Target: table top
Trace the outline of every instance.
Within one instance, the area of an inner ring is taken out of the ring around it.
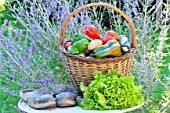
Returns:
[[[82,108],[78,106],[71,107],[57,108],[59,107],[54,108],[39,110],[34,109],[30,107],[27,103],[22,100],[21,99],[18,103],[18,107],[23,111],[29,113],[123,113],[127,112],[140,108],[143,104],[136,106],[134,106],[134,107],[123,110],[107,110],[103,111],[97,110],[85,110]]]

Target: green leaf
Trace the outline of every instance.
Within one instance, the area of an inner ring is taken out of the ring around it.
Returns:
[[[80,82],[80,87],[81,91],[84,91],[88,89],[86,88],[88,87],[84,86],[83,82]]]
[[[107,86],[107,84],[106,84],[102,82],[101,81],[100,86],[106,88]]]
[[[104,95],[97,91],[94,93],[97,94],[98,98],[98,100],[97,100],[99,103],[100,104],[103,106],[107,105],[106,104],[106,100]]]
[[[94,77],[95,79],[100,77],[103,76],[101,71],[95,71],[94,73]]]

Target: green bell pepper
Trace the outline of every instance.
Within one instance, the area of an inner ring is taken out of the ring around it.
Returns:
[[[82,39],[85,39],[89,41],[90,42],[93,40],[86,35],[81,33],[77,33],[77,35],[76,33],[72,39],[72,43],[74,43]]]
[[[94,49],[93,53],[93,57],[94,56],[97,58],[102,58],[106,56],[121,56],[121,50],[119,42],[115,40],[111,40],[109,41],[104,45],[102,45]]]
[[[68,48],[69,53],[73,54],[77,54],[81,53],[86,50],[89,43],[90,42],[86,39],[82,39],[74,43],[73,44],[73,45]]]

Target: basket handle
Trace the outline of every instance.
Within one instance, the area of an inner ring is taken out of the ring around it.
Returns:
[[[82,6],[75,10],[71,13],[70,14],[66,19],[63,24],[61,28],[60,33],[59,43],[61,46],[64,42],[64,31],[66,26],[68,22],[71,18],[72,17],[77,13],[86,8],[88,8],[92,6],[104,6],[112,9],[117,12],[122,16],[125,18],[129,25],[132,33],[132,44],[131,46],[137,49],[138,49],[136,38],[136,35],[133,24],[132,23],[128,17],[119,9],[109,4],[105,3],[104,3],[98,2],[100,3],[93,3]]]

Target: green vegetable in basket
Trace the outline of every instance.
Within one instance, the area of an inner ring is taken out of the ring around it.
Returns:
[[[90,83],[88,87],[83,85],[82,81],[80,84],[80,87],[83,92],[83,94],[85,101],[83,102],[79,102],[79,106],[80,104],[84,109],[93,110],[114,110],[119,109],[119,110],[133,107],[141,104],[144,102],[144,98],[142,94],[140,92],[142,88],[142,86],[135,86],[134,83],[134,76],[129,76],[125,77],[122,73],[117,72],[114,70],[108,70],[108,74],[104,74],[100,71],[96,71],[94,74],[94,78],[96,78]]]
[[[119,45],[118,41],[114,40],[112,40],[108,41],[105,45],[102,45],[94,49],[93,53],[95,53],[93,55],[97,58],[102,58],[106,56],[120,56],[121,55],[121,51],[120,44]]]
[[[77,33],[77,35],[76,33],[72,39],[72,43],[74,43],[82,39],[85,39],[89,41],[90,42],[93,40],[86,35],[81,33]]]
[[[68,48],[69,53],[73,54],[77,54],[81,53],[86,50],[89,43],[90,42],[86,39],[82,39],[74,43],[73,44],[73,45]]]

